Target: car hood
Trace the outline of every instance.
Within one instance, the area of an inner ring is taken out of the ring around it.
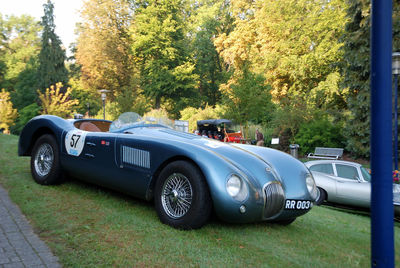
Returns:
[[[246,174],[251,181],[261,187],[272,180],[276,180],[280,181],[287,192],[292,192],[291,196],[300,198],[304,197],[304,193],[308,193],[307,187],[305,183],[305,179],[309,171],[303,163],[286,153],[270,148],[251,145],[221,142],[216,140],[210,139],[187,133],[178,132],[168,129],[158,129],[157,139],[164,140],[170,144],[175,142],[183,144],[184,147],[190,150],[197,148],[204,150],[217,155],[236,167]]]

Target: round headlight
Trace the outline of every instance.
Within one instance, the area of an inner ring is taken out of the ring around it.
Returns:
[[[237,175],[233,174],[229,178],[226,183],[226,189],[229,195],[239,202],[243,201],[247,198],[248,194],[248,189],[247,185],[243,180],[242,178]]]
[[[311,174],[309,172],[306,177],[306,182],[307,188],[309,192],[312,199],[315,200],[316,200],[318,193],[316,185],[314,180]]]
[[[239,194],[241,186],[241,182],[240,178],[235,175],[233,175],[228,179],[226,187],[229,194],[233,197],[237,196]]]

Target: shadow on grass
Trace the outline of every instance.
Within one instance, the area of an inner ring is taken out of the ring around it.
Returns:
[[[68,176],[65,182],[63,183],[64,187],[78,189],[82,190],[86,192],[90,195],[94,197],[99,197],[111,199],[117,202],[123,203],[127,202],[131,205],[141,210],[145,210],[150,214],[156,215],[156,209],[154,203],[154,199],[147,201],[131,195],[122,192],[98,185],[81,180],[72,176]],[[270,222],[237,223],[233,223],[227,222],[217,216],[214,209],[206,225],[212,225],[219,228],[240,229],[248,227],[263,227],[263,228],[267,226],[272,228],[276,227],[277,228],[284,227],[284,225],[278,223]],[[158,216],[153,220],[159,221]],[[106,206],[111,203],[104,203]]]
[[[150,209],[154,210],[154,204],[153,200],[149,201],[144,200],[128,194],[99,185],[84,181],[74,177],[68,176],[66,180],[62,185],[64,185],[68,187],[79,188],[88,192],[93,195],[98,195],[116,200],[117,201],[122,201],[126,202],[127,201],[130,203],[150,210]]]
[[[347,207],[338,205],[330,204],[324,204],[323,207],[337,211],[343,212],[354,215],[366,217],[364,218],[370,218],[371,214],[370,210],[366,208],[359,208]],[[400,217],[394,217],[394,222],[396,227],[400,227]]]

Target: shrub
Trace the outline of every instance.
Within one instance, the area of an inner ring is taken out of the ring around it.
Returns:
[[[214,108],[210,106],[207,105],[204,109],[200,108],[196,109],[197,108],[190,107],[186,108],[180,112],[181,116],[180,120],[185,120],[189,121],[189,132],[193,132],[197,127],[197,121],[201,120],[210,119],[215,119],[223,117],[224,115],[225,108],[219,105],[218,105]]]
[[[300,145],[300,153],[303,154],[314,151],[315,147],[344,147],[344,139],[342,133],[342,126],[335,124],[331,122],[326,118],[322,118],[312,121],[310,121],[302,125],[299,130],[295,137],[295,142]]]
[[[143,115],[143,117],[147,117],[162,118],[169,118],[168,112],[164,109],[160,108],[161,109],[153,109]]]
[[[4,129],[5,133],[9,133],[9,130],[10,126],[14,125],[14,122],[18,115],[17,111],[18,110],[13,108],[13,104],[10,99],[10,93],[5,91],[3,88],[0,92],[0,129]]]
[[[19,135],[21,131],[28,121],[39,114],[40,110],[40,107],[35,103],[29,104],[31,105],[26,106],[20,110],[15,125],[11,127],[11,133],[18,135]]]
[[[71,99],[70,96],[72,92],[72,89],[68,87],[63,94],[63,84],[60,82],[55,85],[51,85],[43,94],[38,89],[37,93],[41,102],[42,110],[41,114],[49,114],[54,115],[65,118],[72,117],[74,112],[72,111],[79,102],[77,99]]]

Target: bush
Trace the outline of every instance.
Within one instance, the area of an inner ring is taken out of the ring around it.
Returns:
[[[180,112],[181,116],[180,120],[185,120],[189,121],[189,132],[192,132],[197,129],[197,121],[201,120],[212,119],[217,119],[223,117],[224,115],[225,108],[221,106],[217,105],[214,109],[213,107],[207,105],[204,109],[200,108],[196,109],[197,108],[190,107],[186,108]]]
[[[167,111],[165,109],[161,108],[159,109],[153,109],[143,115],[143,117],[148,117],[161,118],[165,118],[169,119],[169,115]]]
[[[35,103],[33,103],[21,109],[17,118],[15,125],[11,127],[11,133],[18,135],[19,135],[23,128],[29,120],[38,115],[39,115],[40,109],[40,107]]]
[[[299,130],[295,137],[295,143],[300,144],[300,153],[303,154],[314,151],[315,147],[344,147],[344,139],[342,133],[342,125],[336,125],[331,122],[326,118],[316,119],[318,120],[311,121],[302,125]]]
[[[274,136],[279,138],[279,145],[276,145],[273,147],[283,151],[289,151],[289,144],[294,143],[297,134],[301,126],[312,120],[316,116],[314,116],[312,111],[308,108],[306,103],[300,98],[293,97],[293,98],[284,100],[284,105],[278,108],[274,111],[273,118],[270,124],[273,129],[274,127]]]

